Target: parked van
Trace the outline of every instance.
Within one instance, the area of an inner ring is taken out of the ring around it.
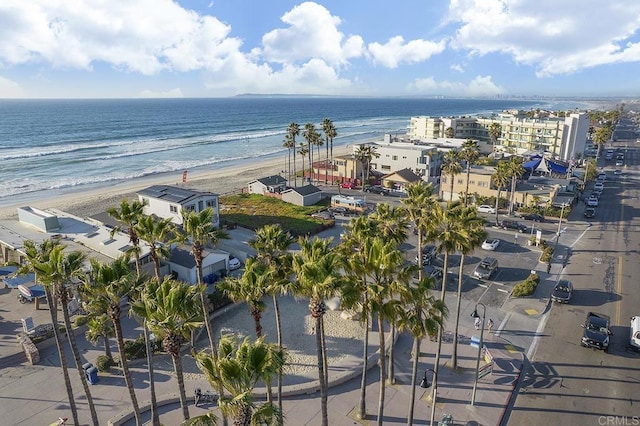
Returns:
[[[491,257],[485,257],[476,268],[473,274],[476,277],[482,279],[490,279],[493,275],[498,269],[498,259]]]
[[[635,316],[631,317],[630,332],[630,345],[634,350],[640,351],[640,314]]]

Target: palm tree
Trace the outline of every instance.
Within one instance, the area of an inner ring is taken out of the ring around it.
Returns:
[[[366,186],[365,183],[368,183],[370,167],[370,164],[373,158],[377,158],[381,155],[377,151],[377,145],[365,145],[363,144],[358,147],[354,155],[357,160],[360,161],[363,167],[362,172],[362,186],[364,191]]]
[[[89,315],[87,323],[87,331],[85,332],[85,336],[90,343],[97,345],[101,342],[103,343],[105,351],[105,356],[111,359],[113,359],[110,346],[109,339],[115,336],[115,332],[113,328],[113,324],[111,320],[105,313],[101,314],[93,314]]]
[[[501,125],[497,122],[493,122],[489,125],[488,132],[489,136],[492,143],[493,148],[492,151],[495,152],[498,139],[502,133],[502,129]]]
[[[495,173],[492,175],[493,183],[498,189],[496,200],[495,213],[495,222],[497,226],[499,223],[498,215],[499,209],[499,203],[501,191],[506,188],[508,184],[510,179],[509,174],[507,167],[507,162],[502,161],[497,164]]]
[[[426,219],[434,205],[437,201],[433,195],[433,188],[431,184],[425,185],[421,182],[417,182],[407,185],[406,190],[407,197],[402,199],[401,202],[407,213],[408,218],[413,224],[418,236],[417,255],[420,259],[424,245],[424,238],[427,224]],[[423,268],[418,268],[418,279],[422,281]]]
[[[129,257],[125,256],[117,259],[110,264],[104,264],[94,259],[91,260],[91,272],[83,279],[84,283],[82,291],[88,301],[89,311],[103,313],[109,318],[112,323],[115,334],[121,364],[125,382],[131,400],[135,418],[137,424],[143,424],[133,382],[126,357],[121,319],[122,311],[121,304],[122,298],[127,298],[140,290],[140,281],[132,275],[129,266]]]
[[[295,142],[291,137],[289,134],[285,134],[285,139],[283,143],[283,147],[287,148],[288,152],[288,160],[287,177],[287,181],[290,181],[291,173],[291,153],[295,148]],[[295,163],[295,154],[294,156],[294,165]]]
[[[199,293],[205,291],[201,285],[191,285],[170,279],[166,279],[159,283],[155,280],[148,280],[140,299],[131,305],[135,313],[146,320],[153,333],[161,338],[163,349],[171,355],[175,374],[178,382],[179,396],[184,420],[189,420],[189,412],[187,404],[180,350],[182,342],[188,340],[191,332],[202,326],[202,311],[200,307]]]
[[[480,246],[487,236],[484,226],[484,219],[478,215],[477,209],[473,207],[457,206],[458,223],[462,231],[467,235],[467,239],[455,241],[456,246],[456,251],[461,253],[458,278],[458,286],[456,306],[456,315],[454,331],[454,336],[452,356],[452,368],[457,370],[457,358],[458,336],[461,303],[462,297],[463,271],[465,256],[473,251]]]
[[[219,350],[220,356],[217,361],[205,353],[199,353],[196,358],[199,369],[204,373],[213,388],[223,387],[231,397],[221,397],[219,401],[220,410],[224,414],[232,418],[235,426],[249,426],[253,424],[267,424],[282,423],[282,412],[269,401],[257,406],[253,394],[253,390],[259,381],[269,382],[276,373],[282,370],[285,363],[285,351],[276,345],[264,342],[263,337],[251,342],[247,337],[240,345],[234,336],[222,336],[219,343]]]
[[[506,168],[507,172],[511,179],[511,188],[509,210],[509,214],[512,214],[514,210],[515,198],[516,184],[518,179],[523,175],[525,171],[523,167],[523,159],[519,157],[512,156],[507,163]]]
[[[81,278],[84,273],[83,269],[83,264],[87,256],[79,251],[73,251],[68,253],[64,253],[65,246],[57,245],[51,249],[48,259],[34,265],[34,268],[40,276],[43,283],[51,287],[54,291],[56,300],[61,303],[62,312],[68,340],[87,400],[91,415],[92,422],[95,426],[99,424],[97,414],[85,372],[82,366],[83,364],[72,327],[68,306],[70,287],[76,281]],[[53,305],[49,309],[56,309]]]
[[[326,145],[327,153],[327,161],[330,155],[330,164],[332,168],[332,184],[333,182],[333,139],[337,136],[337,132],[336,128],[333,123],[329,118],[324,118],[322,123],[322,127],[325,134]],[[328,184],[327,174],[325,171],[325,184]]]
[[[309,306],[310,314],[315,321],[318,367],[321,401],[322,425],[328,426],[327,397],[327,386],[325,370],[324,337],[323,317],[327,309],[324,301],[336,294],[340,283],[339,269],[340,265],[340,259],[331,247],[332,239],[321,239],[316,237],[312,240],[305,238],[300,238],[299,243],[301,251],[293,257],[293,267],[297,280],[297,289],[300,295],[309,299]]]
[[[304,166],[305,156],[307,155],[309,151],[306,145],[305,145],[301,142],[298,148],[298,149],[297,153],[301,156],[302,160],[302,183],[304,186],[305,180],[305,164]]]
[[[277,338],[278,347],[282,350],[281,318],[279,304],[279,295],[284,295],[290,293],[292,289],[292,285],[290,280],[291,270],[291,257],[288,252],[289,248],[294,241],[290,234],[284,231],[278,223],[271,225],[266,225],[256,231],[255,239],[250,241],[249,245],[256,250],[258,260],[268,266],[273,272],[272,279],[269,285],[268,292],[272,295],[276,322]],[[282,371],[278,371],[278,408],[282,413]]]
[[[465,160],[466,166],[466,186],[464,196],[464,206],[468,205],[469,195],[470,171],[472,165],[478,160],[479,156],[479,147],[477,141],[470,139],[468,139],[463,143],[462,150],[460,153],[460,158]]]
[[[143,215],[145,203],[137,200],[130,203],[125,199],[121,200],[120,209],[114,208],[107,209],[107,213],[114,219],[126,227],[130,242],[132,246],[132,251],[134,255],[136,264],[136,268],[138,276],[141,274],[140,269],[140,253],[139,238],[135,230],[135,225]],[[120,226],[116,226],[112,231],[112,235],[116,232],[121,231]]]
[[[62,371],[70,409],[71,410],[74,424],[80,424],[71,382],[67,366],[66,353],[63,346],[62,337],[58,326],[57,309],[57,302],[54,297],[54,290],[53,285],[48,282],[40,281],[44,288],[46,298],[53,327],[53,331],[55,339]],[[52,250],[60,244],[59,240],[45,239],[38,245],[30,240],[24,240],[24,251],[27,262],[18,269],[18,273],[24,273],[33,272],[35,275],[34,282],[39,282],[37,265],[48,263]]]
[[[450,126],[445,129],[445,137],[449,138],[453,138],[455,133],[453,127],[450,127]]]
[[[308,153],[309,157],[308,159],[311,170],[311,182],[313,182],[314,173],[313,166],[313,146],[316,145],[316,138],[317,132],[314,124],[310,123],[306,123],[302,132],[302,136],[304,137],[307,142]]]
[[[406,291],[402,293],[401,305],[403,309],[403,313],[400,318],[399,323],[399,329],[410,332],[413,338],[412,360],[411,394],[409,405],[407,425],[411,426],[413,422],[415,399],[416,380],[420,353],[421,342],[428,335],[433,335],[437,333],[438,328],[442,326],[444,319],[447,315],[448,311],[446,305],[441,301],[436,299],[430,294],[434,283],[433,278],[427,277],[418,281],[415,285],[408,286]]]
[[[371,214],[371,218],[375,223],[376,234],[385,240],[389,240],[394,242],[399,245],[407,239],[407,232],[408,220],[404,209],[397,207],[392,207],[389,203],[376,204],[376,210]]]
[[[453,199],[453,192],[455,175],[456,175],[462,172],[462,166],[460,163],[460,156],[459,152],[454,150],[449,150],[444,155],[443,164],[441,169],[442,173],[448,174],[450,177],[450,194],[449,201],[451,202]]]
[[[168,243],[175,242],[177,234],[176,228],[171,219],[172,218],[158,219],[152,216],[142,216],[134,226],[134,230],[136,234],[141,240],[145,241],[149,249],[149,253],[154,263],[155,278],[159,281],[161,280],[160,267],[161,259],[170,257],[170,249]]]
[[[294,173],[295,179],[294,184],[297,188],[297,173],[295,169],[296,145],[296,138],[300,133],[300,128],[298,124],[292,121],[287,128],[287,135],[293,145],[292,150],[293,148],[294,154]],[[303,168],[303,183],[304,181],[304,166]]]

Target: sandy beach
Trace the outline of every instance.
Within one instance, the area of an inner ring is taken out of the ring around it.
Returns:
[[[281,157],[267,160],[259,159],[249,162],[223,167],[216,170],[206,169],[196,169],[188,172],[186,185],[182,183],[182,172],[175,172],[158,174],[105,185],[90,186],[38,192],[11,197],[0,202],[0,219],[17,218],[16,208],[24,206],[30,206],[43,209],[54,208],[68,212],[80,217],[86,217],[103,212],[108,208],[119,206],[122,199],[135,199],[137,191],[152,185],[164,184],[173,185],[180,185],[190,189],[213,192],[222,195],[240,191],[251,181],[259,178],[278,174],[285,169],[285,153]],[[333,146],[334,156],[345,155],[353,149],[349,146]],[[297,159],[297,166],[301,167],[300,159]]]

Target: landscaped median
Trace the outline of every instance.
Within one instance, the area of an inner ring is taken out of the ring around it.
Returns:
[[[523,281],[515,285],[512,291],[511,295],[514,297],[524,297],[532,295],[535,291],[540,280],[540,276],[538,274],[532,273]]]

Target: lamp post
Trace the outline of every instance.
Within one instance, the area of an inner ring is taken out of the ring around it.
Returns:
[[[475,401],[478,382],[479,370],[479,365],[482,351],[483,343],[483,335],[485,323],[486,311],[486,307],[484,304],[477,302],[474,310],[471,316],[474,318],[482,318],[481,330],[479,343],[478,347],[476,364],[474,385],[473,387],[471,401],[471,405],[474,405]],[[479,305],[483,308],[482,316],[480,317],[477,311]]]
[[[557,248],[561,231],[562,219],[563,219],[564,211],[565,207],[569,205],[566,203],[562,203],[561,208],[561,213],[557,231],[556,235],[556,239],[554,249],[554,253],[555,253]]]
[[[435,370],[431,369],[426,369],[424,373],[423,377],[420,383],[420,387],[425,389],[430,387],[432,385],[428,381],[427,372],[431,371],[433,374],[433,384],[432,399],[431,403],[432,403],[430,419],[430,424],[431,426],[435,425],[435,411],[437,399],[437,374]]]

